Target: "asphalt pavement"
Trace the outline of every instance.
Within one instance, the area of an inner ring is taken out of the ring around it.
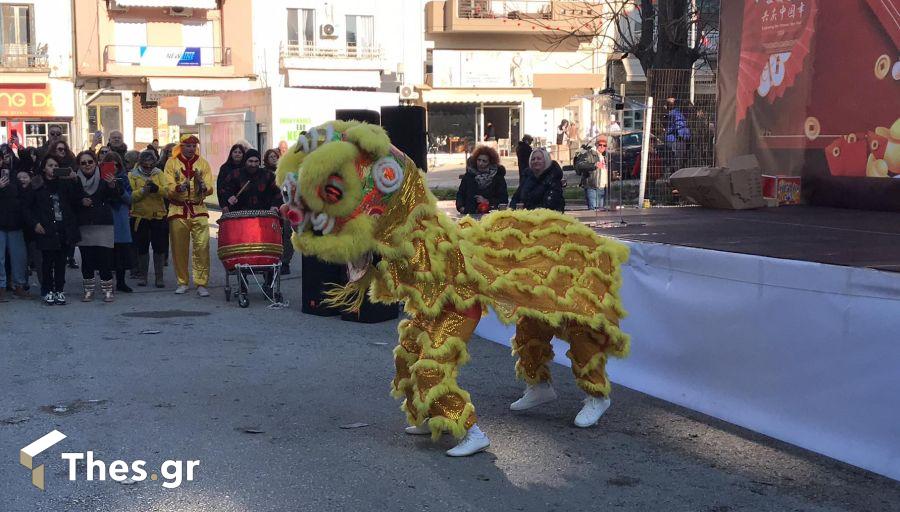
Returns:
[[[567,367],[552,368],[560,400],[537,410],[512,414],[507,405],[521,395],[508,348],[475,337],[470,344],[472,362],[461,370],[460,383],[473,394],[481,425],[493,442],[487,453],[455,460],[442,453],[454,443],[406,435],[400,405],[388,395],[397,322],[367,325],[299,313],[299,275],[290,275],[283,283],[289,307],[271,310],[257,291],[246,310],[223,300],[222,270],[213,253],[213,295],[208,298],[172,295],[172,290],[142,289],[111,304],[78,302],[79,272],[68,271],[69,305],[45,306],[33,299],[0,305],[0,511],[337,511],[341,510],[566,511],[900,511],[900,484],[616,385],[612,407],[595,427],[582,430],[571,425],[582,398]],[[61,453],[90,451],[104,462],[145,460],[148,474],[168,459],[200,461],[192,480],[170,489],[175,477],[138,481],[86,480],[86,465],[76,464],[77,481],[68,481],[69,468]],[[68,437],[36,457],[36,464],[45,464],[46,491],[31,486],[29,470],[19,463],[19,450],[55,428]]]

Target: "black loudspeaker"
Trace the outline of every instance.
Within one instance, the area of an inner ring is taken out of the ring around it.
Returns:
[[[361,109],[337,109],[335,117],[336,120],[345,121],[358,121],[376,125],[381,125],[381,115],[377,111]]]
[[[427,172],[426,112],[424,107],[416,106],[386,106],[381,108],[381,123],[387,132],[393,145],[408,155],[420,169]]]
[[[322,305],[322,301],[326,298],[325,291],[335,284],[342,285],[347,284],[346,266],[328,263],[322,261],[312,256],[301,255],[301,312],[319,316],[336,316],[341,314],[340,310]]]

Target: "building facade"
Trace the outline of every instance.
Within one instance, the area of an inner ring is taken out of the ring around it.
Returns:
[[[255,88],[256,80],[253,68],[252,5],[251,0],[73,0],[75,29],[75,114],[78,126],[75,139],[80,146],[92,146],[99,138],[105,141],[112,130],[121,130],[129,147],[144,147],[156,138],[162,144],[176,140],[182,131],[197,131],[199,97]]]
[[[430,134],[439,151],[453,153],[464,151],[474,143],[494,143],[501,154],[512,154],[518,140],[527,133],[535,137],[540,145],[556,146],[560,126],[566,121],[564,140],[577,141],[589,131],[592,123],[591,96],[605,85],[605,56],[594,43],[594,37],[581,22],[594,16],[603,2],[564,2],[552,0],[493,1],[485,0],[434,0],[425,4],[426,34],[425,82],[418,89],[418,101],[427,107]]]
[[[74,128],[73,121],[75,116],[72,59],[72,23],[71,8],[68,3],[51,0],[30,0],[26,1],[0,0],[0,143],[16,142],[20,145],[39,146],[45,143],[49,129],[59,128],[68,139]]]

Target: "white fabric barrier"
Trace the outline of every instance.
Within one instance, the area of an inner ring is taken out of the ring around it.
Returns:
[[[900,481],[900,273],[746,255],[662,244],[629,242],[632,257],[623,269],[622,301],[629,314],[621,326],[632,338],[631,356],[624,360],[612,359],[607,367],[614,382]],[[493,311],[478,324],[477,335],[508,345],[515,327],[501,325]],[[565,343],[554,340],[556,362],[568,366]]]

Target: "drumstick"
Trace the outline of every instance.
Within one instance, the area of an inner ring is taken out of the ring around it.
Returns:
[[[248,180],[235,195],[235,197],[239,197],[241,194],[247,187],[250,183],[250,180]]]

